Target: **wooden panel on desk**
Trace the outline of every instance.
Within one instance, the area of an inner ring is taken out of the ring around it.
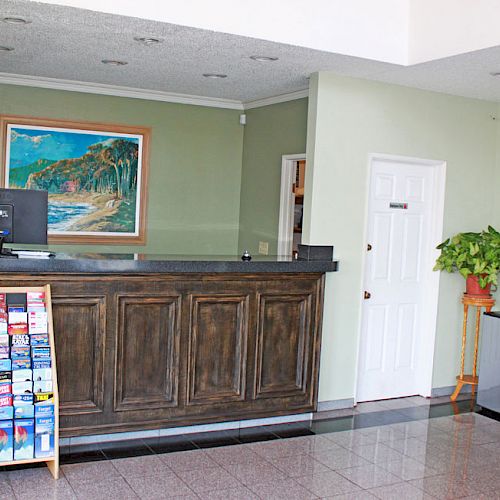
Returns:
[[[103,370],[104,366],[105,320],[106,301],[104,296],[94,297],[88,296],[52,297],[56,349],[58,356],[58,372],[61,416],[76,415],[90,413],[99,413],[103,412],[104,382]]]
[[[188,384],[187,404],[210,404],[219,402],[240,401],[245,398],[246,362],[248,323],[248,306],[249,298],[246,294],[241,296],[225,295],[210,295],[206,296],[191,296],[190,318]]]
[[[258,301],[258,320],[255,379],[255,398],[284,397],[306,395],[308,378],[307,371],[311,353],[312,332],[311,328],[312,310],[312,294],[259,294]]]
[[[116,362],[116,379],[114,411],[145,410],[173,407],[178,403],[179,345],[180,332],[179,327],[180,296],[150,296],[118,295],[118,320],[116,346],[117,351]]]

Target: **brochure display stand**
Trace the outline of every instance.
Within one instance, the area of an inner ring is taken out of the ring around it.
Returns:
[[[55,479],[59,477],[59,403],[50,286],[40,287],[0,287],[0,466],[24,464],[44,461]]]

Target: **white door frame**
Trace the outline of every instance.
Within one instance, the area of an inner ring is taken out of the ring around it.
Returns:
[[[367,173],[365,191],[365,214],[363,243],[367,245],[370,182],[372,173],[372,165],[374,161],[381,161],[411,163],[434,169],[434,192],[432,197],[433,203],[431,210],[431,224],[429,245],[425,252],[426,272],[422,281],[426,291],[424,298],[422,311],[426,311],[422,318],[422,332],[424,336],[420,345],[417,371],[418,391],[421,396],[431,397],[438,306],[440,277],[441,273],[432,271],[433,265],[440,253],[435,247],[442,242],[443,234],[446,169],[446,161],[425,159],[385,154],[374,153],[368,155]],[[360,309],[356,370],[355,403],[357,403],[358,381],[359,376],[363,310],[363,303],[362,292],[364,285],[367,255],[364,248],[363,253],[360,298]]]
[[[280,205],[278,239],[278,244],[277,253],[281,256],[287,256],[292,254],[293,234],[293,228],[295,197],[292,191],[292,187],[295,180],[295,173],[294,162],[301,160],[306,160],[306,153],[296,154],[282,155]]]

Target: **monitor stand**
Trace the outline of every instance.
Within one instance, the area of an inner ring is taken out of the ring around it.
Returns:
[[[0,258],[9,258],[14,259],[18,258],[18,255],[12,253],[10,249],[4,248],[4,244],[5,238],[4,236],[0,236]]]

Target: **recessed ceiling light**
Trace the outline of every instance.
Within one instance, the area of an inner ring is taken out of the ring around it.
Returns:
[[[276,61],[280,58],[277,57],[263,56],[252,55],[254,56],[250,56],[250,59],[261,62],[271,62]]]
[[[13,24],[22,25],[29,24],[33,21],[20,17],[5,17],[1,19],[3,20],[2,21],[9,24]]]
[[[119,60],[113,60],[103,59],[101,62],[104,64],[108,65],[117,66],[123,66],[128,64],[128,62]]]
[[[163,42],[163,39],[154,37],[134,37],[134,40],[145,45],[153,45],[158,44]]]
[[[0,46],[0,51],[5,52],[9,52],[14,50],[14,48],[5,46]]]
[[[222,79],[227,77],[227,75],[225,74],[207,73],[204,73],[203,76],[207,78],[216,79]]]

